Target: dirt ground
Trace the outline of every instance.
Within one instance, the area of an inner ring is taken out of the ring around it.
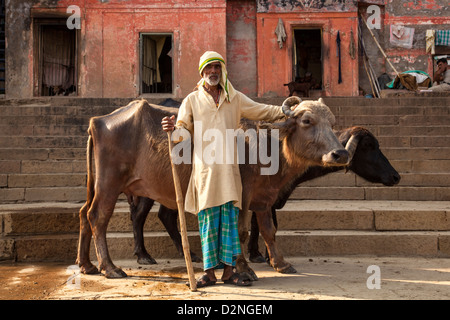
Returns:
[[[139,266],[135,260],[123,260],[114,262],[128,274],[128,278],[118,279],[108,279],[101,275],[79,275],[77,267],[64,263],[16,263],[4,262],[0,263],[0,300],[101,300],[124,299],[151,300],[304,300],[367,299],[374,300],[409,299],[450,299],[450,259],[436,258],[360,257],[291,257],[286,259],[291,262],[298,272],[294,274],[278,274],[266,264],[250,264],[260,278],[249,287],[238,287],[217,282],[215,286],[200,289],[196,292],[191,292],[185,284],[188,278],[183,260],[160,260],[157,265]],[[197,279],[202,273],[202,264],[194,263]],[[220,277],[222,271],[218,271],[216,276]]]

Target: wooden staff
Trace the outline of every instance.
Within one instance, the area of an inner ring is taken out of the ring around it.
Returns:
[[[197,284],[192,263],[190,252],[190,247],[187,235],[187,231],[185,215],[184,206],[184,200],[183,196],[180,182],[178,174],[174,162],[173,164],[172,153],[173,146],[172,141],[172,131],[168,131],[169,150],[175,190],[176,195],[176,199],[180,223],[180,228],[182,239],[182,243],[185,260],[189,279],[190,287],[190,291],[197,291]]]

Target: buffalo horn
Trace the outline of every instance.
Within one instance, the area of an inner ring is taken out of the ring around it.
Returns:
[[[291,97],[290,97],[285,100],[284,101],[282,105],[282,110],[285,115],[289,117],[291,117],[294,115],[294,111],[290,109],[292,107],[302,102],[302,101],[299,97],[293,96]]]
[[[360,139],[361,138],[357,135],[352,135],[348,141],[345,147],[349,154],[348,163],[350,163],[352,159],[356,149]]]

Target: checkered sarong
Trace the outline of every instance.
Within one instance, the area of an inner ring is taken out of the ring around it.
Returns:
[[[435,45],[440,46],[450,46],[450,30],[436,30],[436,34]]]
[[[202,248],[203,258],[204,270],[223,267],[223,264],[233,266],[235,265],[235,257],[241,253],[238,231],[238,221],[239,209],[234,206],[231,201],[226,204],[202,210],[198,214],[199,228]]]

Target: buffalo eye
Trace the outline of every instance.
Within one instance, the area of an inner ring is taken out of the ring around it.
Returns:
[[[307,118],[308,119],[302,119],[301,122],[302,126],[308,126],[312,124],[311,120]]]
[[[363,146],[364,146],[365,149],[371,150],[375,148],[375,147],[374,143],[370,141],[366,141]]]

